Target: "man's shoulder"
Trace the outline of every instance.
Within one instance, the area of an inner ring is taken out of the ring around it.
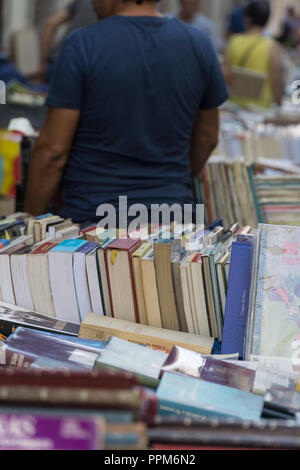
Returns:
[[[179,24],[183,31],[193,39],[200,42],[201,43],[205,43],[205,44],[209,42],[206,34],[202,31],[198,29],[193,25],[188,24],[178,19],[173,20],[175,21]]]
[[[102,34],[106,32],[109,33],[111,30],[111,24],[113,20],[113,17],[112,17],[97,21],[94,23],[90,25],[83,27],[72,32],[68,35],[67,40],[71,43],[77,43],[81,41],[82,39],[91,37],[95,35],[100,33]]]

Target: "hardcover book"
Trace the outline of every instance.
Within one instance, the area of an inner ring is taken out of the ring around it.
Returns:
[[[245,354],[245,339],[248,316],[249,301],[251,280],[252,264],[252,255],[253,249],[252,244],[246,243],[232,243],[231,263],[227,295],[222,345],[221,350],[221,354],[230,354],[239,353],[240,358],[244,360]]]
[[[243,420],[255,421],[259,421],[261,417],[264,403],[263,397],[257,396],[251,393],[221,385],[200,380],[191,377],[183,376],[166,372],[163,376],[158,389],[157,393],[159,401],[159,414],[162,416],[171,416],[195,418],[201,416],[214,418],[235,418]]]

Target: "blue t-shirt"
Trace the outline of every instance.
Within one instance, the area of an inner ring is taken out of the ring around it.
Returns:
[[[102,203],[117,205],[119,196],[128,196],[128,204],[142,203],[148,206],[152,203],[193,203],[193,198],[190,169],[190,147],[193,127],[198,110],[216,108],[229,97],[216,53],[209,39],[199,31],[175,19],[166,18],[113,16],[73,33],[66,39],[59,57],[46,106],[81,110],[79,126],[71,149],[63,179],[63,204],[62,215],[71,217],[78,222],[96,219],[96,209]]]

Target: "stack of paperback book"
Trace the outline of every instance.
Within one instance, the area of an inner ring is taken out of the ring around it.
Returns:
[[[108,231],[97,234],[94,227],[82,230],[71,222],[61,221],[54,216],[49,215],[36,219],[29,219],[26,224],[25,235],[18,236],[0,251],[0,289],[2,301],[61,321],[79,325],[90,311],[100,317],[113,318],[151,327],[221,340],[223,330],[231,249],[232,243],[252,232],[250,226],[240,227],[236,222],[227,229],[217,225],[209,230],[191,228],[181,233],[166,233],[161,229],[145,241],[127,235],[117,239]],[[78,236],[68,239],[55,238],[59,227],[64,227],[70,223],[70,230],[76,229]]]
[[[259,200],[264,221],[269,224],[284,225],[289,225],[300,226],[300,174],[282,174],[278,173],[272,174],[256,175],[255,180],[257,195]]]
[[[250,225],[255,228],[261,220],[260,206],[257,198],[254,180],[253,165],[247,165],[243,159],[229,160],[222,157],[215,157],[210,159],[205,168],[195,182],[197,198],[197,203],[205,205],[206,215],[206,221],[210,223],[214,220],[221,218],[226,226],[236,222],[242,225]]]

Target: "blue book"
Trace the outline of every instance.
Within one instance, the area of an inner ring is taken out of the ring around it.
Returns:
[[[81,247],[87,243],[87,241],[85,240],[71,239],[70,240],[66,240],[60,243],[56,246],[50,250],[50,252],[73,253],[80,249]]]
[[[51,217],[52,217],[55,215],[51,213],[45,213],[47,214],[43,214],[39,216],[36,216],[35,219],[36,220],[38,221],[41,220]]]
[[[103,350],[106,347],[107,343],[106,341],[102,341],[87,339],[85,338],[73,337],[66,335],[62,334],[43,331],[38,332],[44,335],[53,336],[51,337],[62,339],[62,340],[87,346],[99,349],[99,351]],[[7,343],[16,335],[22,330],[22,327],[18,327],[13,334],[9,336],[5,343]]]
[[[160,416],[168,416],[194,418],[204,417],[213,418],[231,418],[252,421],[259,421],[261,417],[264,403],[264,397],[247,392],[221,385],[200,380],[195,378],[165,372],[157,391]]]
[[[240,358],[244,360],[245,340],[251,283],[253,245],[250,243],[233,243],[232,248],[231,261],[228,285],[224,324],[221,354],[232,354],[239,353]]]

